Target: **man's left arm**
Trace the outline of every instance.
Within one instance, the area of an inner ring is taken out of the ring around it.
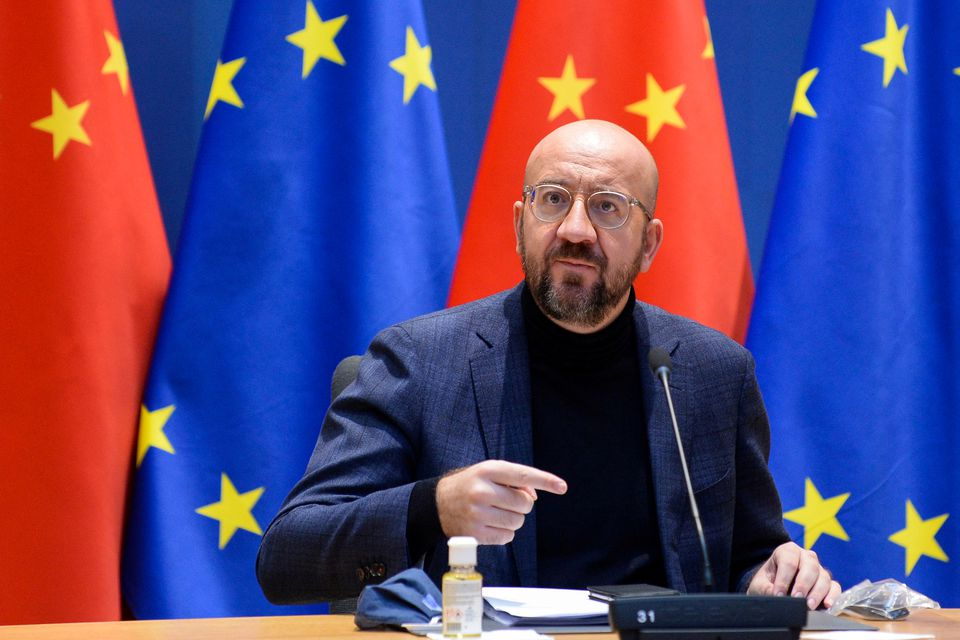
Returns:
[[[820,563],[815,552],[803,549],[789,540],[782,521],[782,508],[779,496],[768,466],[770,447],[770,431],[769,422],[756,378],[753,357],[747,354],[740,399],[736,456],[737,462],[737,494],[732,557],[731,576],[740,591],[761,595],[787,595],[804,597],[812,610],[822,602],[828,607],[840,592],[840,587]]]
[[[780,498],[768,467],[770,448],[770,426],[755,375],[754,361],[748,352],[742,351],[744,357],[738,408],[736,443],[736,494],[731,565],[731,583],[741,592],[746,591],[756,571],[770,556],[775,548],[788,541],[789,537],[783,525]]]

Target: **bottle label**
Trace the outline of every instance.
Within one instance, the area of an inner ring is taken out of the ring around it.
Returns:
[[[443,635],[452,637],[469,636],[479,636],[482,631],[483,603],[482,598],[482,580],[467,580],[445,579],[443,583]]]

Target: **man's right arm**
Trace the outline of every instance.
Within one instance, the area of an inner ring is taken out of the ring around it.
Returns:
[[[446,430],[450,415],[421,416],[426,394],[435,399],[437,380],[422,380],[422,373],[430,368],[419,361],[414,342],[402,327],[392,327],[376,337],[360,367],[356,384],[346,389],[329,410],[305,475],[295,486],[264,535],[257,561],[257,577],[267,598],[276,603],[306,603],[356,596],[365,584],[376,583],[416,563],[438,536],[473,535],[483,544],[503,544],[509,541],[532,508],[537,489],[560,493],[567,491],[563,479],[528,466],[502,461],[472,462],[483,458],[479,441],[471,447],[458,438],[454,456],[436,449],[450,437],[459,438]],[[451,473],[440,464],[469,464]],[[408,521],[419,513],[426,519],[423,523]],[[424,502],[425,494],[436,503]]]
[[[420,436],[420,388],[414,372],[419,370],[413,342],[404,330],[395,326],[376,337],[361,364],[356,384],[345,390],[329,409],[303,478],[294,487],[264,535],[257,560],[257,577],[268,599],[276,603],[302,603],[356,596],[365,584],[377,582],[410,566],[406,533],[408,506],[415,479],[415,453]]]

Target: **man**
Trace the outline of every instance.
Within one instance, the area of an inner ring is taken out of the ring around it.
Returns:
[[[291,492],[263,539],[256,569],[266,596],[276,602],[302,602],[355,596],[363,587],[419,563],[437,581],[446,567],[445,539],[468,534],[480,540],[479,569],[488,585],[583,587],[592,584],[648,582],[687,591],[702,590],[702,560],[665,399],[645,361],[651,347],[663,347],[673,358],[672,390],[719,589],[805,597],[809,606],[830,605],[840,589],[814,555],[787,541],[778,494],[768,471],[769,429],[749,352],[721,334],[635,300],[631,284],[638,273],[648,271],[663,238],[663,223],[653,217],[658,185],[657,165],[642,143],[621,127],[602,121],[580,121],[552,131],[530,154],[521,201],[514,203],[514,225],[526,282],[511,291],[393,326],[376,337],[361,364],[357,380],[332,404],[304,477]]]

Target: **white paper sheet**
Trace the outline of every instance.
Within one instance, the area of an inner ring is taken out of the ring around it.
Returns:
[[[532,629],[502,629],[504,630],[486,631],[482,632],[481,640],[553,640],[552,636],[543,635],[538,633]],[[431,633],[426,636],[432,640],[448,640],[440,633]]]
[[[485,600],[496,609],[520,618],[582,618],[592,616],[607,616],[608,604],[589,599],[588,591],[584,590],[512,587],[484,587],[482,593]]]
[[[895,633],[876,631],[845,630],[845,631],[813,632],[805,632],[801,634],[801,640],[911,640],[932,639],[936,636],[929,634]]]

